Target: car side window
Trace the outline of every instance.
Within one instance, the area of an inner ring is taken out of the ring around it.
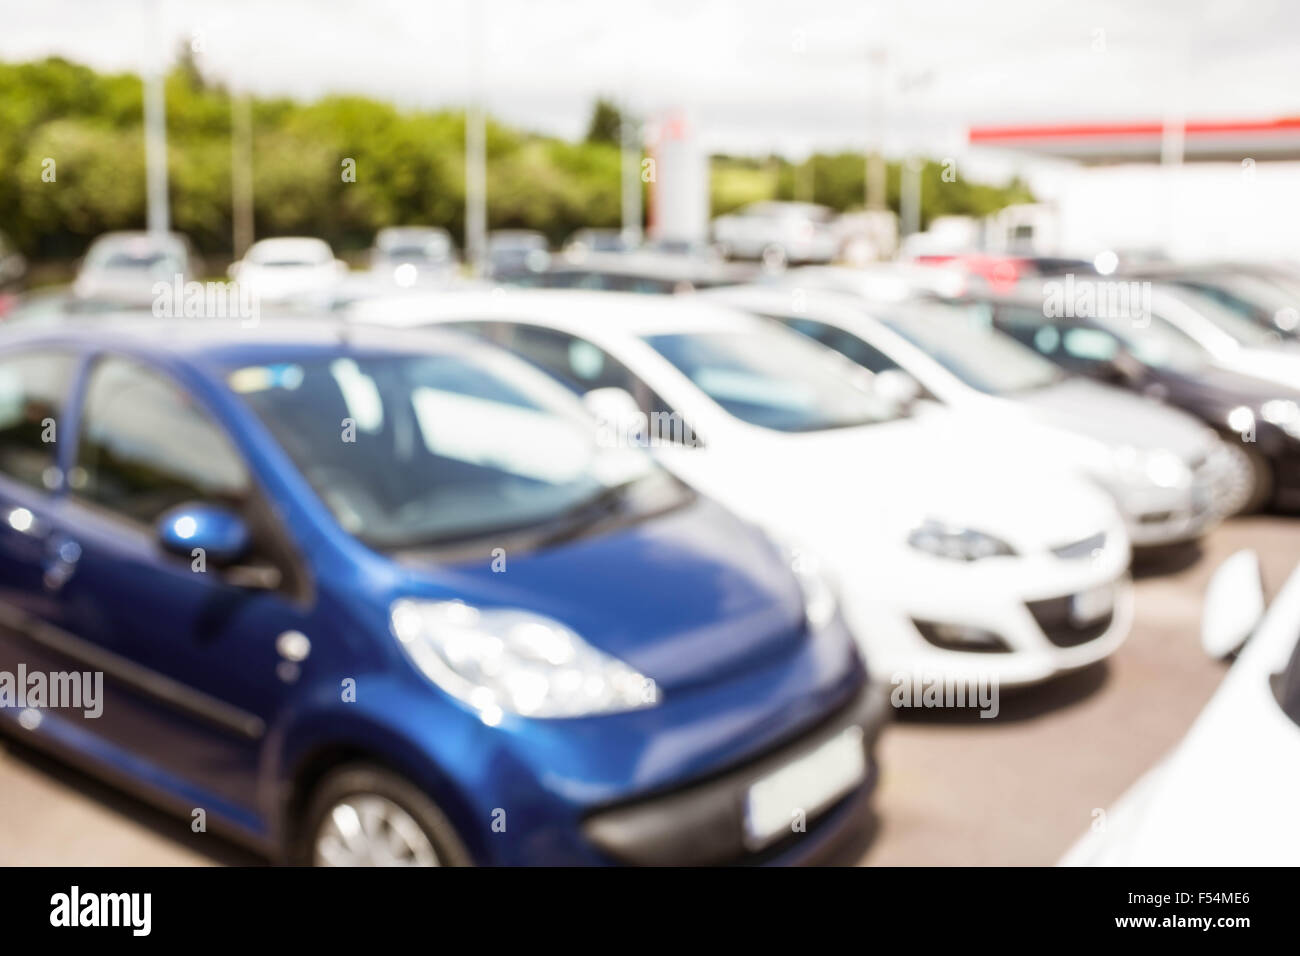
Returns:
[[[57,487],[57,445],[60,423],[79,361],[73,353],[31,350],[0,359],[0,473],[31,487],[50,489]]]
[[[779,319],[788,327],[815,340],[839,353],[855,363],[875,373],[898,369],[899,365],[887,355],[857,336],[832,325],[803,317],[790,317]]]
[[[636,396],[636,379],[628,369],[602,349],[582,338],[556,330],[517,324],[507,326],[507,334],[502,344],[526,358],[574,390],[583,393],[597,388],[612,387],[621,388]]]
[[[137,361],[119,358],[101,358],[92,369],[86,392],[74,467],[67,478],[73,494],[136,522],[152,525],[164,512],[183,503],[199,501],[241,509],[249,502],[252,484],[244,462],[222,428],[174,380]]]
[[[1010,335],[1023,344],[1035,349],[1041,354],[1051,357],[1058,351],[1061,343],[1061,332],[1055,325],[1047,321],[1041,311],[1026,309],[1015,306],[999,306],[996,311],[995,325],[1000,330]]]
[[[675,442],[695,447],[703,444],[690,427],[653,389],[605,350],[583,338],[555,330],[520,324],[501,323],[492,334],[492,340],[521,355],[579,394],[599,388],[619,388],[631,394],[645,414],[656,422],[674,422],[674,427],[664,430]]]
[[[1087,362],[1103,362],[1116,360],[1120,350],[1120,342],[1106,330],[1080,327],[1066,329],[1063,338],[1064,349],[1073,357]]]

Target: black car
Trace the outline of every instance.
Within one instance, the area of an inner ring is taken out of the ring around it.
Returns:
[[[966,300],[980,309],[995,327],[1031,347],[1066,370],[1135,391],[1198,416],[1244,454],[1254,474],[1254,490],[1241,510],[1255,510],[1269,505],[1286,510],[1300,509],[1300,391],[1210,364],[1204,352],[1160,322],[1092,316],[1047,316],[1042,299],[985,297]]]

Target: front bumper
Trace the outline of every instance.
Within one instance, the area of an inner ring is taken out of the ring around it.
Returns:
[[[1192,481],[1188,487],[1164,489],[1153,486],[1134,487],[1128,486],[1109,488],[1124,518],[1131,543],[1135,547],[1157,547],[1193,541],[1205,535],[1244,502],[1240,489],[1243,478],[1240,465],[1226,448],[1219,448],[1191,463]]]
[[[605,855],[617,862],[639,865],[709,865],[754,863],[777,864],[799,863],[815,855],[856,822],[878,775],[873,748],[889,712],[886,690],[879,684],[869,684],[851,704],[796,740],[753,761],[698,783],[592,813],[582,823],[583,836]],[[806,832],[793,833],[754,853],[746,845],[743,816],[747,791],[755,781],[804,755],[854,726],[861,728],[867,771],[864,781],[807,822]]]
[[[968,563],[910,555],[896,555],[893,570],[887,577],[864,576],[856,587],[843,587],[844,607],[870,670],[877,680],[897,684],[933,677],[1006,686],[1033,684],[1101,660],[1116,650],[1128,636],[1133,617],[1133,592],[1127,571],[1131,555],[1123,529],[1117,523],[1106,530],[1105,545],[1086,554],[1064,557],[1048,552]],[[1107,590],[1112,598],[1110,610],[1073,627],[1069,614],[1072,597]],[[936,634],[945,631],[981,632],[997,637],[997,648],[936,641]]]

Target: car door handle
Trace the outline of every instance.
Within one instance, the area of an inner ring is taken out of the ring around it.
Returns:
[[[47,590],[56,591],[61,589],[73,575],[82,552],[79,544],[73,539],[64,535],[54,535],[48,541],[44,566],[43,581]]]

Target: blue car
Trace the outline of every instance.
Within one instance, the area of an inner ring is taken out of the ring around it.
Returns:
[[[282,862],[325,865],[708,864],[805,860],[857,824],[876,776],[873,746],[887,707],[882,689],[869,682],[827,586],[811,566],[661,470],[642,449],[603,445],[579,401],[548,377],[505,351],[449,333],[405,334],[308,321],[243,329],[233,322],[120,318],[7,330],[0,342],[0,719],[17,733]],[[70,700],[76,676],[103,681],[96,702]]]

